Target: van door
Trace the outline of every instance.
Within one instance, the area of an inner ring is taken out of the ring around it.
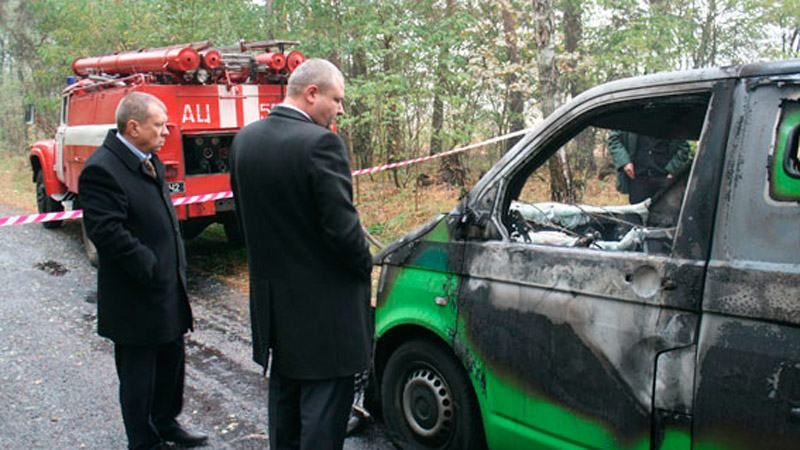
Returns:
[[[719,130],[727,128],[724,83],[671,87],[669,92],[651,91],[616,93],[593,101],[593,106],[576,105],[585,112],[553,121],[553,125],[528,143],[530,149],[524,156],[511,161],[484,192],[495,192],[493,216],[499,240],[468,242],[465,253],[466,278],[460,291],[458,345],[472,363],[473,377],[482,380],[479,388],[487,440],[491,448],[650,448],[655,430],[657,448],[667,440],[672,448],[689,447],[693,363],[711,219],[707,193],[714,187],[713,167],[708,161],[725,148]],[[574,156],[583,149],[601,157],[610,130],[627,130],[661,139],[692,140],[695,165],[672,178],[669,186],[643,204],[629,205],[627,197],[615,193],[613,177],[584,188],[584,203],[551,202],[549,157],[559,157],[559,148]],[[652,422],[659,408],[670,419]],[[684,373],[691,379],[677,380]],[[484,197],[475,204],[487,204]]]
[[[737,102],[719,198],[712,251],[704,291],[703,313],[699,339],[694,437],[696,449],[797,449],[800,442],[800,224],[800,190],[792,181],[800,179],[800,173],[794,172],[792,159],[797,153],[797,137],[800,132],[800,89],[795,79],[745,80],[736,88]]]

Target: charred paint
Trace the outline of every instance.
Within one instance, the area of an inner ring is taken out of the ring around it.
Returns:
[[[388,293],[394,289],[397,277],[401,272],[399,266],[445,273],[460,273],[462,266],[463,244],[451,243],[451,221],[447,216],[441,215],[400,240],[393,243],[373,258],[375,262],[384,264],[378,291],[377,303],[379,307],[384,304]]]
[[[578,248],[535,246],[511,243],[490,242],[482,244],[466,244],[465,257],[465,269],[471,276],[547,289],[554,289],[563,291],[631,302],[690,310],[697,310],[702,289],[703,262],[678,261],[662,256],[648,256],[643,254],[614,252],[588,251]],[[657,275],[659,283],[648,295],[642,295],[646,290],[636,293],[637,271],[644,267],[650,268]]]
[[[658,355],[656,363],[656,372],[654,390],[654,409],[660,411],[666,415],[687,416],[691,415],[693,411],[694,381],[695,373],[696,344],[685,347],[663,352]]]
[[[398,275],[402,269],[397,266],[383,265],[381,267],[381,271],[376,298],[376,305],[378,309],[384,306],[388,294],[394,290],[396,280]]]
[[[659,352],[691,342],[696,324],[695,315],[650,308],[632,307],[622,302],[602,301],[553,289],[543,289],[471,279],[461,293],[459,314],[466,345],[485,366],[488,399],[493,414],[506,415],[510,412],[528,427],[541,430],[570,430],[566,440],[580,439],[581,444],[630,448],[649,441],[654,362]]]
[[[463,244],[455,242],[451,239],[451,230],[453,219],[448,216],[442,215],[389,247],[375,258],[381,261],[393,265],[399,265],[443,272],[460,272],[462,268]]]
[[[654,414],[654,427],[655,432],[652,441],[651,449],[664,450],[690,450],[692,447],[692,436],[691,431],[692,415],[677,414],[658,410]]]
[[[448,343],[452,343],[452,338],[455,333],[459,276],[462,266],[463,244],[451,242],[450,221],[443,215],[422,227],[390,251],[384,252],[380,257],[384,262],[382,278],[378,295],[378,308],[376,312],[376,333],[378,337],[391,327],[411,324],[424,327],[435,333]]]
[[[786,104],[783,100],[800,92],[796,85],[779,83],[767,77],[761,77],[736,91],[740,97],[734,110],[735,124],[727,151],[720,187],[721,192],[704,292],[703,317],[698,346],[698,370],[695,393],[695,419],[693,433],[695,448],[705,449],[728,448],[796,448],[800,438],[800,393],[800,354],[800,314],[797,307],[800,294],[800,266],[798,262],[800,235],[797,206],[772,200],[769,195],[771,179],[767,172],[770,150],[780,138],[780,121]]]
[[[695,425],[695,448],[704,449],[726,448],[794,449],[800,441],[800,415],[795,412],[800,400],[800,330],[793,327],[710,315],[705,318],[700,341],[699,365],[700,369],[697,382]]]
[[[800,309],[797,304],[800,297],[800,267],[796,264],[770,264],[750,262],[739,262],[735,264],[720,263],[714,263],[708,272],[708,298],[703,308],[712,311],[740,316],[775,320],[800,325]],[[800,247],[794,250],[800,252]]]

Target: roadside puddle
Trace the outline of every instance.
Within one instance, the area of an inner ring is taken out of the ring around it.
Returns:
[[[34,267],[47,273],[54,276],[62,276],[69,271],[61,264],[55,261],[51,260],[47,260],[47,261],[36,263]]]

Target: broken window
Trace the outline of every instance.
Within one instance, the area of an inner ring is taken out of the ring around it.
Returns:
[[[539,245],[563,246],[612,251],[630,251],[657,254],[670,254],[684,192],[709,103],[710,94],[689,95],[632,101],[603,108],[577,120],[574,126],[539,149],[533,149],[528,160],[511,178],[503,220],[512,241]],[[563,180],[564,160],[569,162],[576,199],[560,200],[553,193],[553,177]]]
[[[800,201],[800,102],[794,101],[784,101],[781,107],[781,117],[776,132],[775,144],[771,155],[769,172],[770,178],[770,194],[773,199],[785,201]]]

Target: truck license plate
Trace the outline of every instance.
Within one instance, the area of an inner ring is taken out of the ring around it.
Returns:
[[[172,194],[173,193],[181,193],[185,192],[185,185],[183,181],[180,181],[176,182],[172,182],[168,183],[169,192]]]

